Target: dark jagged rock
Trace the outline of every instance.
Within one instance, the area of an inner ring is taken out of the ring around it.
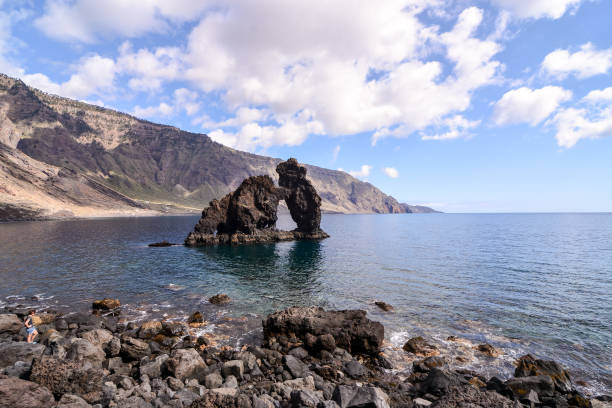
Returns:
[[[312,233],[320,231],[321,211],[321,199],[309,180],[306,179],[307,169],[300,165],[295,158],[290,158],[289,160],[279,163],[276,170],[279,175],[279,186],[281,187],[282,197],[287,204],[292,218],[297,223],[297,230],[303,232]]]
[[[357,354],[376,355],[379,351],[384,338],[384,328],[382,324],[372,321],[366,317],[366,312],[361,310],[327,311],[319,307],[293,307],[286,310],[271,314],[263,321],[264,337],[268,343],[275,342],[277,338],[295,336],[303,342],[307,334],[314,336],[329,334],[333,337],[337,346],[345,349],[350,353]]]
[[[545,375],[551,378],[557,391],[566,394],[573,390],[573,386],[568,372],[561,365],[554,361],[548,360],[537,359],[529,354],[517,359],[517,366],[515,370],[515,377],[524,377]]]
[[[201,218],[184,242],[188,246],[206,246],[224,244],[244,244],[306,239],[321,239],[329,236],[320,229],[321,210],[320,212],[321,199],[312,185],[306,178],[306,168],[298,164],[297,160],[290,159],[286,162],[280,163],[277,168],[280,187],[276,187],[270,176],[253,176],[245,179],[235,191],[226,195],[220,200],[214,200],[203,210]],[[281,199],[285,200],[297,227],[295,231],[282,231],[276,229],[278,203]]]
[[[169,242],[165,240],[163,241],[149,244],[148,246],[151,247],[168,247],[178,245],[180,244],[172,243]]]

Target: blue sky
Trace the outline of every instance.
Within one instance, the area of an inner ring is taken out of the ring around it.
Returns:
[[[366,0],[308,1],[264,0],[252,2],[213,0],[105,0],[0,1],[0,71],[46,91],[124,111],[146,119],[209,135],[215,140],[238,149],[283,158],[293,156],[302,162],[346,171],[372,183],[403,202],[429,205],[448,212],[545,211],[612,211],[612,2],[604,0],[492,0],[488,1],[392,0],[377,2]]]

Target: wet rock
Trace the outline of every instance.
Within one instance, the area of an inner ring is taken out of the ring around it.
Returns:
[[[231,302],[231,298],[228,295],[224,294],[217,294],[208,299],[211,304],[219,305],[223,305],[227,304]]]
[[[160,242],[152,243],[148,244],[149,247],[169,247],[174,245],[178,245],[180,244],[171,243],[165,240],[164,240]]]
[[[5,333],[17,334],[21,329],[24,325],[23,321],[16,316],[18,315],[12,314],[0,314],[0,334]]]
[[[187,329],[184,324],[179,322],[175,322],[163,321],[162,324],[162,333],[167,336],[176,337],[185,335]],[[203,322],[203,316],[202,319]]]
[[[139,360],[144,357],[150,354],[150,349],[149,345],[145,342],[128,336],[123,336],[121,339],[121,350],[120,354],[129,359],[135,360]]]
[[[385,302],[381,301],[376,301],[375,304],[377,306],[381,309],[386,312],[389,312],[394,310],[393,306]]]
[[[489,390],[494,391],[510,399],[513,399],[513,393],[512,389],[497,377],[492,377],[486,384],[486,388]]]
[[[201,312],[197,311],[191,314],[187,320],[189,324],[196,323],[202,323],[204,322],[204,318]]]
[[[437,347],[425,341],[424,337],[418,336],[410,339],[404,344],[403,349],[408,352],[412,353],[419,356],[426,357],[440,355]]]
[[[585,408],[592,408],[592,404],[590,400],[581,394],[575,391],[573,391],[567,395],[567,400],[568,404],[572,407]]]
[[[499,356],[500,352],[496,348],[489,344],[481,344],[474,347],[475,349],[476,350],[488,356],[493,358],[497,358]]]
[[[239,379],[243,379],[244,369],[244,364],[242,360],[232,360],[224,363],[222,369],[222,374],[226,377],[231,375]]]
[[[8,408],[46,408],[52,406],[54,399],[52,393],[45,387],[33,382],[23,380],[13,377],[0,376],[0,406]]]
[[[120,307],[120,302],[118,299],[104,298],[105,299],[93,301],[92,308],[94,310],[107,311],[111,311]]]
[[[553,396],[555,387],[553,382],[550,376],[541,375],[539,376],[534,376],[515,378],[509,380],[505,383],[513,392],[514,396],[520,399],[526,399],[532,389],[534,391],[541,397],[549,397]]]
[[[8,343],[0,343],[0,367],[6,367],[11,366],[18,361],[21,361],[31,365],[34,358],[38,358],[45,352],[45,345],[23,342],[10,342]]]
[[[419,372],[424,373],[429,372],[433,368],[439,368],[445,366],[446,362],[443,357],[435,356],[431,356],[433,357],[428,357],[422,360],[414,361],[413,364],[413,372]]]
[[[326,311],[319,307],[293,307],[286,310],[270,314],[263,323],[264,337],[268,343],[274,342],[277,337],[294,335],[303,341],[307,333],[316,336],[327,334],[332,336],[337,346],[345,349],[352,354],[363,354],[376,355],[381,347],[384,336],[384,327],[380,323],[369,320],[366,316],[366,312],[362,310]]]
[[[96,402],[102,399],[102,390],[104,374],[102,369],[84,366],[82,362],[62,360],[49,356],[45,356],[35,360],[32,366],[31,380],[46,387],[54,394],[58,396],[68,393],[77,394],[90,403]]]
[[[147,321],[142,323],[138,331],[138,337],[141,339],[148,339],[152,338],[158,334],[162,331],[162,323],[159,321]]]
[[[206,365],[198,353],[195,349],[179,349],[173,351],[170,358],[167,361],[168,370],[174,377],[180,380],[184,380],[188,378],[199,378],[204,376]]]
[[[532,356],[530,354],[523,356],[517,360],[517,366],[515,370],[515,377],[522,377],[546,375],[552,379],[556,390],[563,394],[568,393],[574,389],[568,372],[559,364],[551,360],[546,360],[536,359]]]
[[[335,388],[332,399],[342,408],[358,407],[389,408],[388,397],[383,391],[376,387],[363,387],[343,385],[339,385]]]

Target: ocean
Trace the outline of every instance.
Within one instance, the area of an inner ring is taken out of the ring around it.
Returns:
[[[553,359],[568,367],[573,379],[586,382],[582,389],[590,394],[612,393],[612,214],[440,214],[340,215],[323,214],[322,228],[332,236],[326,240],[234,247],[190,248],[179,246],[152,249],[146,244],[163,240],[180,243],[198,220],[197,216],[150,217],[11,223],[0,224],[0,308],[20,306],[69,313],[88,310],[93,300],[108,297],[121,299],[126,320],[144,320],[152,318],[182,319],[199,309],[210,321],[207,331],[226,330],[225,341],[234,346],[260,338],[261,319],[268,313],[294,305],[317,305],[332,309],[364,308],[370,318],[386,325],[387,353],[407,368],[411,362],[400,349],[406,339],[420,334],[436,344],[454,365],[484,371],[488,375],[511,376],[515,358],[528,352],[542,358]],[[474,344],[491,343],[503,353],[493,360],[474,351]],[[233,300],[227,308],[210,305],[206,299],[217,293],[227,293]],[[394,312],[383,312],[373,302],[379,300],[393,305]],[[292,228],[290,217],[282,215],[278,227]],[[450,335],[458,337],[460,341],[448,341]]]

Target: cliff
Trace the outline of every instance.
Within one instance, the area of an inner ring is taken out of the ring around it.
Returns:
[[[276,179],[275,168],[281,160],[234,150],[213,141],[206,135],[183,131],[174,127],[148,122],[123,113],[48,94],[29,87],[20,81],[0,74],[0,219],[10,219],[131,214],[163,212],[199,212],[212,199],[221,197],[236,188],[246,178],[255,175],[268,175]],[[360,181],[346,173],[307,165],[309,178],[322,197],[322,211],[346,213],[399,213],[412,212],[412,207],[398,202],[369,183]]]

